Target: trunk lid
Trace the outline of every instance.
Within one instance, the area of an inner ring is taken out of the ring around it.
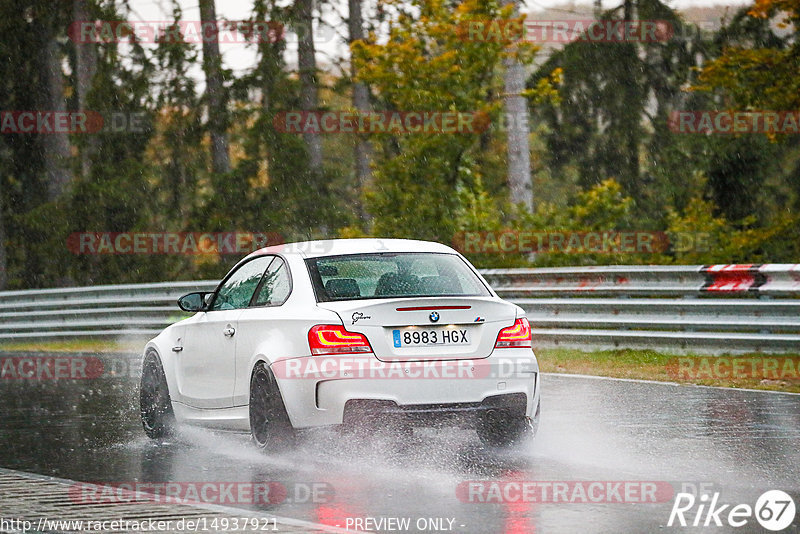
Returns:
[[[493,297],[435,297],[431,298],[396,298],[340,301],[318,303],[319,307],[333,311],[338,314],[347,330],[365,335],[369,341],[377,358],[382,361],[419,361],[487,358],[492,353],[497,336],[501,329],[513,325],[516,315],[516,307]]]

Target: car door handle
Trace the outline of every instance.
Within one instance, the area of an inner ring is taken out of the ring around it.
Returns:
[[[235,333],[235,329],[231,325],[227,325],[225,329],[223,330],[223,334],[227,337],[232,337]]]
[[[184,349],[183,348],[182,346],[176,346],[172,348],[173,353],[174,352],[180,352]]]

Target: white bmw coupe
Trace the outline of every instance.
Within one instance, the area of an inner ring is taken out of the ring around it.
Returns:
[[[438,243],[391,239],[346,239],[297,243],[263,248],[238,262],[212,293],[188,293],[178,301],[180,308],[195,314],[166,328],[145,346],[140,392],[141,414],[144,430],[152,439],[166,436],[177,422],[251,433],[258,447],[274,450],[291,444],[298,429],[331,425],[396,424],[405,431],[416,425],[451,424],[475,429],[482,442],[491,446],[507,446],[535,434],[540,412],[540,373],[532,348],[531,329],[522,309],[499,298],[474,267],[454,249]]]

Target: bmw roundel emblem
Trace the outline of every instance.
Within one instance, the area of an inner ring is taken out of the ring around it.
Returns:
[[[431,313],[429,317],[430,321],[434,323],[439,321],[439,316],[438,312],[435,311]]]

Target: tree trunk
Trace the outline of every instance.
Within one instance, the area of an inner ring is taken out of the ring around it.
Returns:
[[[630,113],[626,113],[623,120],[627,121],[624,163],[625,167],[621,181],[627,195],[637,199],[641,197],[640,186],[640,178],[639,147],[641,138],[638,130],[639,126],[640,115],[632,110]],[[621,51],[621,60],[626,65],[619,82],[625,95],[625,102],[634,102],[638,100],[637,96],[638,90],[637,70],[640,63],[636,43],[626,43]],[[638,14],[633,0],[624,0],[623,13],[624,21],[634,21]]]
[[[215,174],[223,174],[230,171],[229,143],[227,132],[228,119],[227,100],[225,96],[222,75],[222,61],[219,48],[217,20],[214,0],[199,0],[200,13],[203,25],[214,24],[213,30],[203,33],[211,38],[203,38],[203,66],[206,82],[206,89],[205,93],[208,109],[208,124],[211,141],[212,169]]]
[[[360,202],[360,213],[362,220],[369,218],[369,214],[363,209],[363,194],[371,182],[372,177],[370,165],[371,155],[371,146],[365,137],[358,136],[354,148],[355,166]],[[348,26],[350,43],[363,39],[362,0],[348,0],[349,13]],[[371,110],[368,87],[360,82],[354,82],[352,98],[353,107],[360,113],[367,113]],[[351,75],[354,81],[357,73],[351,57]]]
[[[632,21],[634,16],[634,12],[633,0],[625,0],[623,6],[623,16],[625,21]]]
[[[43,154],[44,170],[47,182],[47,201],[51,202],[60,198],[70,187],[71,177],[68,166],[70,155],[70,146],[68,134],[64,132],[39,134]],[[54,31],[47,36],[41,51],[41,79],[44,85],[43,90],[43,111],[66,112],[66,102],[64,94],[64,85],[61,53]]]
[[[297,0],[299,22],[298,33],[298,65],[300,85],[300,99],[301,109],[305,111],[315,111],[318,106],[318,92],[315,51],[313,28],[313,0]],[[312,172],[319,173],[322,169],[322,160],[323,160],[321,139],[318,133],[305,133],[304,137],[309,156],[309,165]]]
[[[4,204],[2,196],[0,194],[0,290],[4,290],[7,285],[7,266],[6,241],[6,236],[4,224]]]
[[[90,42],[84,43],[77,42],[75,46],[75,77],[77,100],[77,111],[84,111],[88,109],[88,96],[97,67],[97,52],[95,44]],[[82,176],[86,178],[90,176],[92,156],[97,153],[97,136],[85,136],[85,146],[81,147],[80,155]],[[87,0],[73,0],[73,22],[90,21],[91,19]]]
[[[521,94],[525,89],[525,74],[523,66],[517,61],[509,58],[505,62],[506,71],[504,76],[505,96],[504,108],[509,126],[507,134],[507,156],[508,162],[507,179],[510,192],[510,199],[513,204],[523,206],[526,210],[531,211],[533,207],[533,197],[530,166],[529,134],[530,130],[528,105],[526,99]],[[515,3],[514,17],[518,15],[518,9]]]

